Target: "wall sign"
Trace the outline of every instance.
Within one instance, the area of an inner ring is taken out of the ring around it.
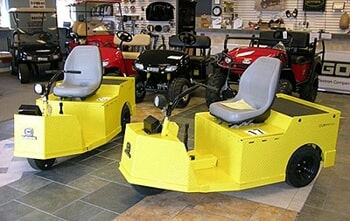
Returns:
[[[326,1],[327,0],[303,0],[303,10],[306,11],[325,11]]]
[[[45,8],[45,0],[29,0],[30,9],[31,8]]]
[[[319,89],[327,91],[339,92],[344,93],[350,93],[350,63],[348,62],[330,61],[325,61],[323,65],[322,72],[322,73],[319,77]]]

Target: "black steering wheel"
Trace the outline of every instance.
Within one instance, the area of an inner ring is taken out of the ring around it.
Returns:
[[[291,44],[293,40],[293,36],[287,31],[282,29],[283,30],[277,30],[273,33],[273,37],[274,39],[278,39],[286,45],[288,46],[286,47],[290,47]],[[285,34],[286,32],[286,36],[284,36]]]
[[[119,39],[124,42],[131,42],[133,38],[133,36],[129,33],[125,31],[118,31],[116,34]]]
[[[49,41],[52,37],[52,33],[44,31],[39,34],[39,39],[45,41]]]
[[[196,39],[195,35],[188,32],[183,32],[179,34],[178,37],[181,42],[188,45],[192,45],[196,43]]]

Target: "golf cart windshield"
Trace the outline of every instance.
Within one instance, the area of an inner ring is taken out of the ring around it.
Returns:
[[[16,42],[22,45],[52,44],[58,44],[57,18],[56,14],[56,10],[53,8],[11,8],[9,11],[15,24],[15,42]]]

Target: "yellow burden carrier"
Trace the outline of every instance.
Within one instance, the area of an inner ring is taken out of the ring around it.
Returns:
[[[250,111],[255,111],[259,108],[248,97],[235,98],[240,95],[239,91],[237,96],[231,101],[217,102],[210,105],[209,112],[195,113],[194,144],[193,148],[187,148],[187,140],[181,141],[178,137],[179,127],[176,123],[169,120],[171,110],[176,105],[176,101],[165,106],[166,116],[162,123],[151,117],[146,118],[144,123],[132,123],[127,125],[124,140],[122,156],[119,169],[127,180],[137,190],[145,194],[156,194],[164,189],[186,192],[236,191],[284,181],[293,186],[300,187],[307,185],[316,177],[322,160],[324,167],[331,167],[335,164],[336,146],[340,117],[340,111],[283,94],[273,94],[273,98],[267,110],[262,111],[258,118],[240,119],[236,122],[234,118],[238,118]],[[246,100],[255,110],[240,109],[232,110],[235,99]],[[272,58],[260,60],[265,63]],[[229,106],[223,102],[230,102]],[[240,83],[240,88],[245,84]],[[255,94],[252,90],[249,94]]]
[[[102,65],[98,48],[95,46],[77,46],[69,55],[66,61],[64,71],[64,79],[53,87],[53,93],[49,94],[51,90],[51,86],[55,83],[61,72],[56,73],[52,79],[45,85],[36,84],[34,88],[42,97],[36,100],[36,105],[22,105],[14,116],[14,155],[20,157],[26,157],[33,168],[42,170],[49,169],[54,163],[56,158],[83,153],[94,149],[108,142],[125,129],[126,124],[130,122],[131,115],[135,113],[135,88],[134,78],[130,77],[122,77],[102,76]]]

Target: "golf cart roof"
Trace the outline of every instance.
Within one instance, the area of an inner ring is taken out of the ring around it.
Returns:
[[[10,11],[8,12],[13,13],[19,12],[24,13],[56,13],[56,9],[54,8],[12,8],[8,10]]]

